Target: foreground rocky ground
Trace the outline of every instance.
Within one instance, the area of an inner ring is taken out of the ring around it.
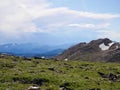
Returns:
[[[0,90],[28,90],[28,88],[33,86],[35,87],[39,87],[39,90],[120,90],[120,63],[110,63],[92,62],[85,62],[73,60],[74,61],[67,61],[63,60],[59,61],[52,60],[32,59],[23,58],[11,56],[1,56],[0,61]]]

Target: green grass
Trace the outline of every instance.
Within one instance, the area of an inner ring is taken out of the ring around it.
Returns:
[[[120,79],[119,77],[117,81],[112,81],[107,78],[103,78],[97,73],[100,72],[107,74],[112,73],[116,75],[120,76],[120,64],[118,63],[109,63],[95,62],[91,62],[73,61],[68,61],[60,60],[62,61],[49,60],[33,59],[29,60],[25,60],[22,58],[6,57],[8,58],[0,58],[0,90],[27,90],[28,87],[34,85],[40,86],[41,90],[60,90],[60,87],[64,87],[68,89],[65,90],[88,90],[93,89],[97,90],[98,87],[101,90],[120,90]]]

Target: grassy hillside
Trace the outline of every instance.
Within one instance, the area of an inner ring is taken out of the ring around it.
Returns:
[[[42,89],[40,90],[120,90],[120,64],[114,63],[105,63],[95,62],[97,63],[91,62],[71,61],[59,61],[51,60],[31,59],[21,58],[17,57],[7,56],[8,57],[4,57],[0,58],[0,90],[27,90],[28,87],[34,85],[38,86]]]

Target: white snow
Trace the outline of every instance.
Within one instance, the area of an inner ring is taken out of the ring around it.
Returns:
[[[43,59],[45,59],[45,56],[40,57]]]
[[[115,43],[111,42],[113,43],[109,43],[109,47],[110,47]]]
[[[68,61],[68,59],[66,58],[63,60]]]
[[[115,43],[111,42],[113,43],[109,43],[109,45],[107,46],[103,43],[99,45],[99,48],[101,48],[101,50],[104,50],[102,51],[107,50]]]
[[[120,47],[116,46],[116,50],[117,49]]]

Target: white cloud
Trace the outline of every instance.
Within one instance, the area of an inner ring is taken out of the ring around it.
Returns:
[[[68,26],[72,27],[85,28],[95,29],[106,28],[111,25],[109,24],[111,23],[105,23],[101,24],[69,24]]]
[[[85,28],[105,28],[109,26],[110,24],[108,21],[112,19],[119,18],[120,16],[119,14],[107,14],[87,12],[72,10],[67,7],[61,7],[53,8],[50,6],[54,4],[51,3],[47,1],[49,0],[1,0],[0,5],[0,32],[11,36],[11,35],[16,36],[23,34],[26,32],[31,32],[29,33],[36,32],[43,32],[46,30],[48,33],[49,31],[49,27],[51,32],[51,28],[57,28],[61,27],[63,28],[67,26]],[[103,24],[93,24],[95,23],[92,23],[97,21]],[[42,25],[42,27],[38,25],[36,25],[36,19],[38,24]],[[86,23],[84,24],[78,24],[80,23]],[[91,20],[91,24],[90,22]]]
[[[70,14],[80,17],[82,17],[94,19],[103,19],[104,20],[116,18],[120,17],[120,15],[108,14],[95,13],[89,12],[78,11],[74,10],[67,9],[62,12]]]
[[[107,38],[105,37],[112,39],[112,40],[116,40],[120,41],[119,39],[120,37],[120,32],[116,31],[108,30],[102,30],[97,32],[100,33],[98,37],[100,38],[102,37],[105,38],[103,37]]]
[[[72,27],[76,27],[85,28],[95,28],[96,25],[94,24],[69,24],[68,26]]]

